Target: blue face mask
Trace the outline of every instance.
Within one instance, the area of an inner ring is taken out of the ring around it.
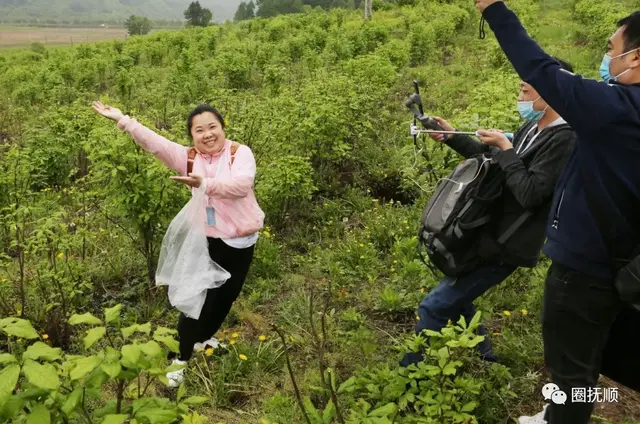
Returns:
[[[599,71],[602,78],[604,82],[617,81],[618,78],[625,73],[631,70],[630,68],[624,71],[616,76],[612,76],[610,73],[610,64],[613,59],[618,58],[637,50],[637,49],[632,50],[614,57],[611,57],[608,53],[604,55],[601,64]]]
[[[518,101],[518,110],[521,116],[525,119],[531,121],[538,121],[542,118],[546,111],[547,110],[538,111],[534,110],[533,105],[540,97],[539,96],[537,100],[531,101]]]

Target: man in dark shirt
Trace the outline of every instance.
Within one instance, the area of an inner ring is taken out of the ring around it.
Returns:
[[[571,401],[574,393],[592,390],[596,387],[602,363],[602,353],[613,322],[625,306],[614,286],[615,264],[611,258],[630,258],[640,239],[640,108],[640,11],[619,21],[617,30],[609,40],[607,53],[603,58],[600,70],[603,81],[590,80],[565,71],[530,38],[514,13],[510,11],[502,0],[475,0],[476,5],[493,31],[502,49],[522,79],[532,85],[550,105],[568,122],[578,135],[576,146],[569,159],[557,186],[547,228],[548,241],[543,250],[552,260],[545,285],[543,305],[543,335],[546,364],[552,376],[552,381],[568,397],[565,404],[551,402],[546,409],[535,417],[521,418],[521,423],[588,424],[594,406],[593,401]],[[605,224],[597,216],[607,216]]]
[[[479,131],[481,143],[465,135],[457,135],[445,140],[441,133],[431,137],[438,141],[444,141],[447,145],[466,158],[478,154],[491,152],[505,178],[504,189],[491,222],[481,236],[477,244],[478,254],[483,260],[475,269],[456,278],[445,277],[436,288],[430,291],[419,305],[416,334],[426,330],[440,331],[450,320],[456,323],[462,314],[469,323],[475,314],[474,300],[509,277],[519,267],[534,267],[538,263],[544,240],[544,231],[555,186],[575,140],[575,133],[567,124],[528,83],[521,81],[517,109],[526,121],[514,135],[513,145],[502,132],[494,131]],[[485,328],[480,326],[478,333],[486,338],[477,346],[485,360],[495,361]],[[405,367],[422,359],[422,352],[413,352],[404,356],[400,364]],[[498,243],[499,235],[506,233],[513,225],[520,225],[505,241]],[[449,132],[454,130],[446,121],[436,118],[440,126]],[[559,65],[572,72],[571,65],[556,58]]]

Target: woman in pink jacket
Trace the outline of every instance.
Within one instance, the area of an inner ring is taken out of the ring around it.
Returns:
[[[181,314],[178,324],[178,335],[180,343],[180,355],[173,363],[186,364],[195,349],[219,346],[214,337],[241,291],[254,254],[254,247],[264,220],[264,214],[257,203],[253,189],[256,165],[252,150],[248,147],[226,139],[224,118],[216,109],[206,104],[197,106],[187,117],[187,131],[195,146],[191,148],[170,141],[129,117],[116,108],[95,101],[93,107],[96,112],[117,122],[117,127],[126,132],[146,151],[152,153],[167,166],[181,174],[170,178],[187,185],[194,190],[207,178],[206,193],[208,200],[206,208],[206,231],[210,258],[232,275],[221,287],[209,289],[199,320],[195,320]],[[171,386],[177,387],[183,380],[184,369],[167,374]]]

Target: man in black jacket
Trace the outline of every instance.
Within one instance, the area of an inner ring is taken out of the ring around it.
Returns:
[[[600,67],[602,81],[587,79],[564,70],[530,38],[514,13],[500,0],[475,0],[476,5],[493,31],[504,53],[522,79],[530,83],[554,109],[558,111],[577,132],[576,145],[559,180],[550,214],[544,251],[553,261],[546,280],[543,304],[543,331],[545,362],[551,374],[553,383],[568,397],[565,404],[550,403],[545,412],[519,422],[563,424],[588,424],[597,396],[593,397],[601,370],[604,348],[609,342],[611,326],[625,306],[614,284],[617,259],[630,258],[640,241],[640,93],[640,11],[619,21],[617,30],[611,37]],[[617,355],[624,356],[626,352],[623,348]],[[576,397],[585,391],[585,399]],[[626,351],[636,353],[629,345]]]
[[[442,134],[432,135],[433,139],[444,142],[464,157],[470,157],[476,154],[492,151],[499,166],[505,174],[505,189],[497,207],[498,213],[481,239],[479,252],[483,258],[483,263],[472,271],[455,279],[445,277],[438,286],[428,293],[419,306],[416,333],[428,330],[440,331],[449,320],[456,322],[462,314],[468,323],[476,312],[473,301],[494,286],[502,282],[519,267],[533,267],[537,264],[544,241],[544,230],[555,186],[575,139],[575,133],[557,113],[540,96],[528,83],[521,81],[518,102],[518,112],[527,120],[514,135],[513,145],[501,131],[478,131],[482,144],[465,135],[456,135],[446,140]],[[481,326],[478,333],[486,338],[477,346],[484,359],[495,361],[485,328]],[[496,240],[498,234],[502,234],[527,212],[532,213],[504,243],[499,245]],[[400,364],[406,366],[422,360],[422,353],[407,353]],[[436,117],[440,126],[449,131],[455,130],[445,121]],[[572,66],[556,58],[557,64],[572,72]]]

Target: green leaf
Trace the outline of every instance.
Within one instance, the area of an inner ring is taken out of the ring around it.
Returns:
[[[122,367],[119,361],[115,361],[117,362],[105,362],[101,364],[101,369],[108,375],[112,378],[117,378],[120,373],[122,369]]]
[[[183,420],[181,424],[203,424],[206,422],[207,418],[204,416],[194,411],[193,411],[188,415],[182,415]]]
[[[148,420],[152,424],[170,424],[174,422],[178,416],[178,413],[174,410],[168,410],[156,408],[154,409],[147,409],[140,411],[136,413],[135,417],[140,420]]]
[[[116,321],[120,318],[121,308],[122,310],[122,304],[118,304],[111,308],[109,308],[105,309],[105,321],[106,323],[110,323]]]
[[[393,403],[389,403],[384,406],[376,409],[372,411],[369,415],[371,417],[387,417],[392,414],[395,414],[397,406]]]
[[[156,328],[156,330],[154,332],[154,336],[156,335],[160,336],[167,335],[176,335],[177,333],[177,331],[173,329],[171,329],[164,327],[160,326]]]
[[[177,400],[180,401],[186,394],[186,387],[184,383],[180,384],[177,395]]]
[[[50,424],[51,420],[50,413],[46,406],[43,404],[37,404],[32,408],[31,413],[27,417],[26,424]]]
[[[90,313],[86,313],[81,315],[77,314],[72,315],[69,320],[69,324],[72,325],[88,324],[89,325],[101,325],[102,321]]]
[[[330,399],[328,403],[323,412],[322,418],[322,422],[325,424],[330,424],[332,423],[334,418],[336,417],[337,413],[333,400]]]
[[[35,360],[39,359],[43,359],[47,361],[53,361],[61,359],[61,355],[62,351],[60,348],[53,348],[43,342],[37,341],[32,345],[28,347],[26,351],[23,355],[23,359],[31,359]]]
[[[82,399],[83,391],[83,387],[78,387],[70,394],[68,396],[61,408],[62,412],[66,415],[70,415],[75,409],[78,405]]]
[[[208,401],[209,399],[208,397],[198,396],[193,396],[188,398],[181,402],[187,405],[197,405],[202,404]]]
[[[102,422],[102,424],[123,424],[129,417],[128,415],[120,414],[111,414],[106,416]]]
[[[20,372],[20,366],[16,364],[12,364],[0,370],[0,400],[2,397],[6,397],[12,393],[15,388],[19,378]]]
[[[138,362],[140,358],[141,352],[139,345],[124,345],[121,349],[122,355],[121,364],[128,368],[136,368]]]
[[[151,331],[151,324],[147,323],[142,325],[139,324],[135,324],[121,329],[124,338],[129,338],[133,333],[137,332],[144,333],[147,335],[149,335]]]
[[[71,370],[70,375],[71,381],[79,379],[83,377],[94,370],[95,368],[99,366],[102,360],[96,356],[90,356],[77,360],[75,367]]]
[[[179,344],[176,340],[169,336],[162,336],[154,335],[154,339],[159,342],[163,344],[170,350],[174,352],[179,352]]]
[[[151,340],[146,343],[140,345],[140,348],[147,356],[152,357],[156,357],[162,355],[163,353],[162,347],[156,342],[152,340]]]
[[[30,322],[26,320],[17,318],[10,317],[0,320],[0,327],[7,335],[19,338],[30,339],[34,339],[39,337],[38,333],[34,329]]]
[[[469,402],[462,407],[461,412],[471,412],[478,406],[478,402],[472,401],[470,402]]]
[[[9,363],[17,363],[17,360],[14,355],[7,353],[2,353],[4,354],[0,354],[0,365],[6,364]]]
[[[24,361],[23,372],[30,383],[40,388],[53,390],[57,390],[60,385],[60,381],[56,369],[53,365],[48,363],[43,365],[30,359]]]
[[[96,327],[87,331],[87,334],[84,339],[84,345],[85,349],[88,349],[105,336],[106,332],[106,327]]]

